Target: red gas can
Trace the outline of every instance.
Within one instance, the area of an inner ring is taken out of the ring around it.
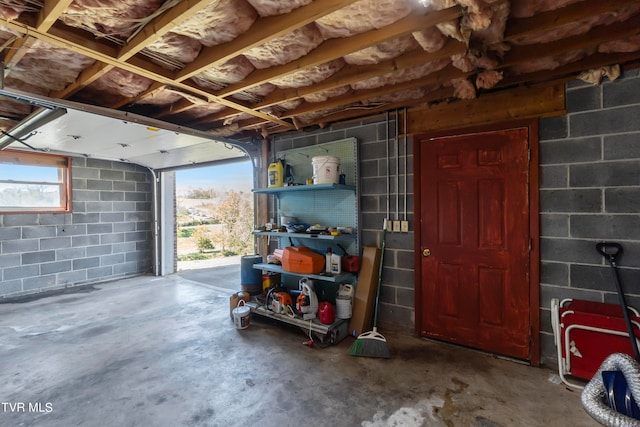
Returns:
[[[342,271],[357,273],[360,268],[360,260],[359,256],[355,255],[346,255],[341,257],[342,267]]]
[[[322,324],[330,324],[334,323],[335,319],[335,310],[332,304],[328,302],[324,301],[319,303],[318,310],[318,318]]]

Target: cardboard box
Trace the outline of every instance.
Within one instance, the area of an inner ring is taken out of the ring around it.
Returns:
[[[285,271],[301,274],[318,274],[322,272],[325,266],[325,257],[317,253],[306,247],[302,246],[297,247],[290,246],[283,249],[282,266]]]
[[[374,247],[364,247],[361,262],[360,271],[356,288],[352,311],[352,317],[350,321],[349,329],[350,335],[357,336],[372,329],[372,323],[375,300],[378,282],[381,256],[381,249]]]

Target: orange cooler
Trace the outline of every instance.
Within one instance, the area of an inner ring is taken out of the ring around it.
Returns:
[[[325,257],[317,253],[306,247],[302,246],[296,247],[290,246],[283,249],[282,263],[283,269],[286,271],[301,274],[318,274],[322,272],[325,266]]]

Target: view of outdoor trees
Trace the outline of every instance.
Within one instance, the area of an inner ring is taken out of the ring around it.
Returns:
[[[9,207],[42,207],[59,206],[61,197],[61,185],[56,183],[52,185],[42,184],[35,184],[12,181],[6,184],[0,182],[0,206]]]
[[[177,195],[177,223],[178,257],[179,261],[206,259],[218,256],[245,255],[253,252],[253,194],[241,191],[218,191],[212,188],[198,188],[185,191],[183,195]]]
[[[60,168],[55,166],[29,165],[14,165],[4,163],[0,169],[0,206],[9,208],[18,207],[57,207],[61,205],[61,201],[63,189]]]

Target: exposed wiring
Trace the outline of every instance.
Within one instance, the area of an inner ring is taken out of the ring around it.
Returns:
[[[355,106],[350,106],[343,108],[342,107],[339,111],[360,110],[370,110],[378,108],[389,104],[388,102],[375,102],[377,103],[372,103],[368,105]]]
[[[30,13],[35,12],[39,12],[44,6],[44,2],[40,1],[28,0],[25,2],[20,1],[2,0],[0,2],[0,6],[4,6],[9,8],[18,9],[22,12],[26,12]],[[26,5],[25,3],[29,4],[29,3],[34,5],[37,7],[31,7]]]
[[[388,219],[390,214],[390,184],[389,161],[389,111],[387,111],[386,114],[386,170],[387,177],[386,182],[386,198],[387,196],[386,205],[386,219]]]
[[[101,38],[107,38],[114,39],[118,36],[125,36],[131,34],[124,40],[120,39],[119,44],[123,45],[127,43],[134,37],[148,24],[157,17],[161,15],[172,8],[180,2],[180,0],[169,0],[152,13],[147,16],[136,18],[128,18],[123,16],[94,14],[90,17],[97,23],[104,22],[105,20],[118,21],[119,23],[130,24],[117,29],[113,28],[109,33],[101,31],[94,27],[85,24],[81,24],[82,28]],[[64,16],[73,18],[78,17],[81,19],[89,17],[89,15],[86,11],[85,13],[64,13]]]
[[[246,90],[242,90],[234,94],[233,97],[237,99],[253,102],[260,102],[263,98]]]
[[[395,114],[395,161],[396,165],[395,176],[395,203],[396,205],[395,220],[400,220],[399,207],[399,167],[400,163],[399,156],[400,156],[399,149],[399,128],[400,124],[399,119],[399,109],[396,109]]]
[[[165,54],[159,52],[155,52],[147,48],[145,48],[140,51],[140,54],[145,56],[151,59],[166,65],[170,66],[175,69],[179,70],[183,69],[186,65],[182,62],[175,59]]]
[[[228,86],[229,85],[225,83],[206,76],[206,71],[197,76],[197,80],[204,82],[208,83],[207,84],[212,86],[212,89],[217,90],[221,90]]]
[[[403,136],[404,154],[404,216],[403,218],[406,222],[407,218],[407,195],[408,191],[407,186],[407,169],[408,165],[407,144],[407,109],[408,108],[404,107],[403,116],[404,121],[403,132],[404,138]]]
[[[133,22],[140,22],[133,34],[130,35],[127,39],[127,43],[141,31],[148,24],[154,19],[168,10],[172,9],[175,6],[181,2],[181,0],[167,0],[164,4],[151,14],[147,17],[141,19],[133,20]]]

